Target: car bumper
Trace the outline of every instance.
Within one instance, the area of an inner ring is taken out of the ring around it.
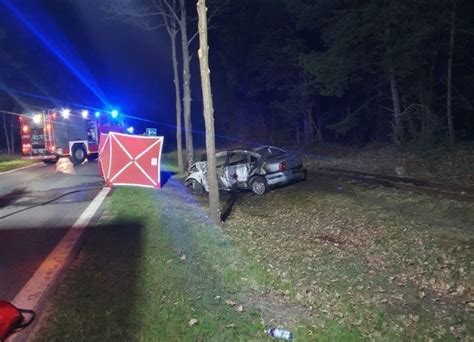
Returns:
[[[268,175],[265,176],[268,185],[272,186],[275,185],[285,184],[305,179],[306,177],[306,170],[304,169],[299,169],[295,170],[288,170],[283,172],[279,172]]]

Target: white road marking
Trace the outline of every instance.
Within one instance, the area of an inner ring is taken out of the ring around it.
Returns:
[[[49,255],[38,268],[30,279],[13,300],[13,304],[21,308],[36,310],[39,304],[64,268],[85,229],[111,189],[112,188],[103,188],[85,210]]]
[[[0,171],[0,175],[2,175],[15,172],[18,171],[29,168],[36,166],[46,166],[46,164],[42,163],[36,163],[22,167],[7,171],[1,172]]]

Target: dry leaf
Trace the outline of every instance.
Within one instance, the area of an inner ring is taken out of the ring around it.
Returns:
[[[236,304],[237,303],[231,300],[227,300],[225,301],[226,303],[227,304],[231,306],[235,306]]]
[[[189,326],[191,326],[195,325],[198,321],[199,320],[192,318],[194,319],[191,319],[188,323]]]

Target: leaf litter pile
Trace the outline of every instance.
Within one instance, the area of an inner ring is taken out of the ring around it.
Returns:
[[[223,228],[233,243],[257,262],[273,280],[267,289],[274,301],[283,301],[299,306],[304,310],[295,310],[293,320],[298,323],[293,329],[304,329],[306,336],[335,324],[345,330],[355,331],[364,337],[406,339],[421,338],[470,340],[474,338],[473,243],[474,204],[438,199],[380,187],[368,188],[324,178],[310,172],[308,181],[272,191],[261,197],[246,193],[239,198]]]

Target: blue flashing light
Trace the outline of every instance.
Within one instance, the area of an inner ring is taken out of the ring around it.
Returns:
[[[98,111],[95,112],[95,117],[98,118],[100,117],[101,113]]]
[[[127,131],[129,134],[133,134],[134,132],[134,128],[135,127],[131,126],[127,128]]]
[[[111,111],[111,114],[112,118],[115,118],[113,119],[117,118],[119,114],[118,110],[115,109]]]

